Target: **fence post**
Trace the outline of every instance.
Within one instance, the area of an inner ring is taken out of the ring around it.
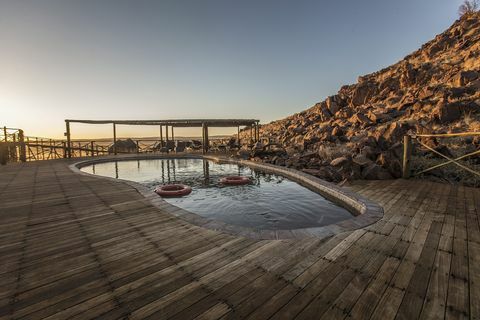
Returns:
[[[22,162],[26,162],[26,148],[24,138],[24,132],[20,128],[18,136],[19,138],[20,156],[20,161]]]
[[[67,154],[68,158],[71,158],[72,156],[71,136],[70,127],[70,122],[67,120],[65,120],[66,126],[66,130],[65,134],[67,138]]]
[[[8,160],[8,150],[7,143],[5,142],[0,142],[0,164],[2,165],[6,165]]]
[[[13,161],[17,161],[18,160],[17,149],[17,144],[16,133],[12,134],[12,142],[10,145],[10,151],[9,149],[10,155],[10,159],[13,159]]]
[[[404,148],[403,159],[402,174],[402,178],[407,179],[410,177],[410,164],[412,149],[412,139],[410,135],[405,135],[403,141]]]

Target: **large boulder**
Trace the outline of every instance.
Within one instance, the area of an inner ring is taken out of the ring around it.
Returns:
[[[441,99],[437,104],[434,109],[431,115],[431,119],[440,123],[448,123],[457,120],[461,118],[461,106],[457,103],[448,103],[445,99]]]
[[[330,165],[334,167],[339,167],[349,163],[351,161],[346,157],[342,156],[334,159],[330,162]]]
[[[363,82],[365,83],[360,83],[356,85],[352,95],[351,102],[352,107],[357,107],[366,104],[373,95],[375,95],[377,88],[375,84],[367,82]]]
[[[361,167],[366,167],[373,163],[373,161],[362,154],[357,154],[359,155],[354,156],[352,160],[353,162]]]
[[[377,128],[377,130],[374,134],[378,144],[382,149],[386,150],[392,145],[398,142],[403,142],[403,136],[407,134],[413,127],[407,123],[398,121],[395,122],[393,122],[387,126],[382,128]]]
[[[348,119],[348,120],[350,123],[359,125],[363,127],[367,126],[372,124],[372,122],[368,117],[361,113],[357,113]]]
[[[391,174],[385,169],[378,165],[374,163],[371,163],[371,164],[362,169],[362,175],[363,179],[372,180],[386,180],[391,179],[393,178]]]
[[[342,180],[342,175],[337,171],[333,168],[328,166],[325,166],[318,169],[302,169],[303,172],[307,173],[322,179],[332,182],[338,182]]]
[[[402,166],[400,160],[395,156],[393,152],[384,152],[379,155],[376,161],[376,163],[384,168],[395,178],[400,178],[402,175]]]
[[[342,136],[344,135],[344,131],[339,126],[335,126],[332,131],[331,134],[333,136],[337,137]]]
[[[472,70],[467,70],[469,71],[461,71],[456,74],[453,78],[453,84],[458,87],[460,87],[464,86],[477,79],[480,78],[480,72]]]
[[[335,96],[330,96],[325,100],[327,109],[329,110],[330,114],[334,115],[335,114],[342,108],[343,102],[339,96],[337,95],[333,95]]]

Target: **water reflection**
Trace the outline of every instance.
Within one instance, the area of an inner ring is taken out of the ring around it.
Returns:
[[[170,203],[203,216],[232,224],[255,228],[270,229],[288,229],[314,227],[334,223],[351,217],[349,212],[333,204],[321,196],[281,176],[271,174],[234,164],[223,164],[201,159],[155,159],[153,160],[132,160],[98,164],[83,168],[81,170],[95,174],[135,181],[143,184],[153,189],[160,184],[171,183],[183,183],[192,187],[192,193],[186,197],[165,199]],[[218,180],[228,175],[236,175],[249,177],[252,181],[249,185],[233,186],[227,186],[220,184]]]
[[[203,169],[204,181],[204,185],[208,185],[210,181],[209,164],[209,162],[208,161],[204,161],[203,164]]]

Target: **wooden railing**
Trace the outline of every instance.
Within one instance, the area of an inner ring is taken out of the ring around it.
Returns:
[[[24,138],[24,134],[23,130],[16,128],[8,128],[4,126],[0,133],[0,164],[5,164],[10,161],[26,161],[25,150]]]
[[[450,138],[471,137],[480,136],[480,132],[465,132],[461,133],[437,134],[410,134],[404,136],[403,172],[402,173],[403,178],[408,178],[412,176],[418,176],[449,165],[454,165],[472,174],[478,178],[480,177],[480,171],[476,167],[472,168],[465,163],[465,161],[472,157],[480,155],[480,150],[478,150],[454,157],[444,154],[433,148],[423,141],[423,139],[437,139]],[[413,172],[412,167],[412,155],[414,152],[416,144],[417,145],[431,152],[437,156],[446,160],[445,161],[423,169],[419,171]],[[460,162],[462,159],[464,163]]]
[[[70,152],[71,157],[99,156],[114,153],[142,153],[169,152],[178,150],[178,142],[183,140],[176,140],[177,147],[174,140],[152,139],[131,139],[134,143],[129,149],[123,149],[118,146],[119,140],[117,140],[117,147],[115,151],[113,140],[70,140],[70,149],[66,140],[26,136],[21,129],[9,128],[3,127],[0,134],[0,163],[33,161],[38,160],[47,160],[63,158],[68,158]],[[212,139],[210,143],[213,151],[225,151],[230,148],[225,147],[229,139]],[[197,142],[197,144],[189,147],[191,152],[200,152],[203,146]]]

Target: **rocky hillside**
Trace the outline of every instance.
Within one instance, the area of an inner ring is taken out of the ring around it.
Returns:
[[[250,155],[257,160],[294,167],[332,181],[340,181],[346,179],[386,179],[399,176],[401,171],[402,137],[408,131],[426,133],[480,131],[480,13],[462,17],[447,30],[396,64],[374,73],[359,77],[356,84],[342,86],[337,94],[329,97],[306,110],[283,119],[261,126],[260,135],[278,143],[279,147],[271,149],[257,143],[254,153]],[[479,139],[470,139],[462,142],[478,147]],[[435,140],[429,140],[430,145],[448,151]],[[249,129],[242,133],[245,138],[249,137]]]

